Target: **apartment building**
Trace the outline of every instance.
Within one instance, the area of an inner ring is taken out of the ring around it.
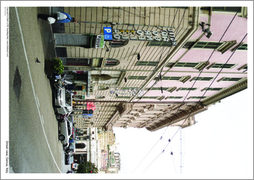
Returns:
[[[247,8],[243,7],[64,7],[64,11],[75,17],[79,23],[72,23],[64,24],[64,33],[55,33],[56,51],[64,63],[66,72],[74,72],[76,85],[80,88],[76,93],[83,98],[76,99],[76,102],[95,102],[100,105],[89,120],[96,127],[102,127],[107,130],[112,130],[113,127],[126,127],[145,128],[154,131],[169,125],[187,127],[195,123],[194,115],[208,109],[209,105],[240,91],[247,88]],[[112,28],[113,41],[103,41],[103,27]],[[81,116],[79,122],[86,126]]]

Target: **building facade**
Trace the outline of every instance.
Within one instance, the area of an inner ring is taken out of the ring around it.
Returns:
[[[76,86],[78,86],[76,103],[87,102],[96,102],[98,107],[85,124],[82,116],[78,116],[74,119],[81,121],[84,127],[89,126],[92,121],[94,127],[102,127],[107,130],[112,130],[113,127],[126,127],[146,128],[150,131],[154,131],[169,125],[186,127],[195,123],[194,115],[207,109],[209,105],[240,91],[247,88],[247,8],[243,7],[110,7],[64,7],[64,11],[75,17],[79,23],[72,23],[64,24],[64,33],[54,33],[55,38],[57,55],[63,62],[65,66],[65,71],[74,73]],[[113,31],[113,40],[104,42],[97,46],[98,37],[102,36],[104,27],[111,27]]]

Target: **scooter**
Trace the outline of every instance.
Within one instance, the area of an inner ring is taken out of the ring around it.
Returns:
[[[60,76],[62,75],[55,75],[54,84],[55,87],[58,88],[65,88],[65,86],[73,84],[74,83],[70,81],[65,79],[66,75],[65,73],[63,77]]]

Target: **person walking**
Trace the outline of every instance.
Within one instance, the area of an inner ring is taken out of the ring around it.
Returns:
[[[40,14],[40,12],[37,16],[38,19],[41,19],[49,21],[52,24],[56,22],[57,23],[65,23],[74,22],[77,20],[73,17],[72,17],[67,13],[60,11],[62,12],[58,12],[57,14],[50,15],[44,14]]]

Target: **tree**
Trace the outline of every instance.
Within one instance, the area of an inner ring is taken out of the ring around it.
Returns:
[[[94,164],[90,162],[85,162],[81,164],[79,164],[78,168],[77,173],[98,173],[98,170]]]

